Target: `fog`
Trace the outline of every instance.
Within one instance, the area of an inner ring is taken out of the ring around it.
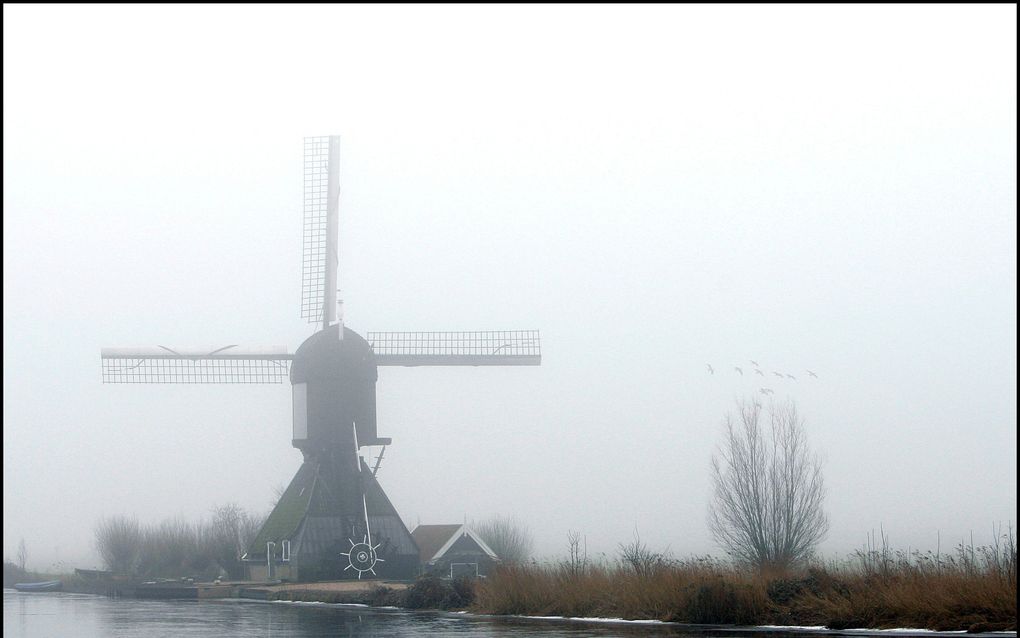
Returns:
[[[4,378],[3,481],[4,557],[14,557],[23,538],[30,568],[99,566],[92,533],[100,517],[122,513],[150,523],[178,515],[195,521],[223,503],[265,512],[302,462],[291,438],[291,386],[102,385],[99,352],[105,346],[300,345],[317,327],[300,319],[303,136],[341,134],[340,277],[347,326],[356,331],[541,329],[541,367],[379,368],[378,433],[391,438],[378,477],[406,523],[452,523],[512,513],[534,532],[539,557],[565,556],[568,530],[584,534],[589,554],[610,556],[637,532],[650,547],[679,555],[720,553],[708,533],[709,469],[726,413],[765,387],[798,405],[811,447],[824,457],[832,530],[820,551],[843,557],[881,527],[894,547],[927,548],[990,540],[993,523],[1016,522],[1016,6],[741,6],[381,6],[3,6],[4,166]]]

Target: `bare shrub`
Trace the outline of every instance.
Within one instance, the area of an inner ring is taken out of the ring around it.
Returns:
[[[532,555],[534,544],[534,540],[530,530],[513,516],[498,515],[477,523],[472,523],[472,527],[504,563],[521,563],[527,561]]]
[[[475,579],[463,577],[448,581],[432,575],[428,575],[419,578],[407,588],[403,605],[410,609],[459,609],[471,605],[475,597]]]
[[[200,521],[192,526],[192,539],[190,545],[190,551],[184,561],[185,575],[192,576],[217,576],[220,570],[215,559],[214,531],[211,523]]]
[[[144,527],[144,539],[139,564],[139,572],[143,575],[153,577],[181,577],[189,575],[188,562],[197,544],[194,527],[180,517],[165,520],[158,524]]]
[[[230,578],[241,579],[245,574],[245,566],[240,559],[246,548],[257,533],[264,519],[250,514],[238,505],[232,503],[214,508],[206,542],[209,544],[210,557]]]
[[[243,578],[245,568],[240,558],[247,546],[256,535],[264,520],[263,516],[250,514],[234,503],[214,508],[211,520],[192,523],[178,517],[164,520],[160,523],[142,526],[133,518],[117,516],[102,520],[96,529],[96,546],[107,568],[119,573],[133,573],[152,578],[215,577],[225,570],[231,578]]]
[[[704,580],[690,588],[689,597],[681,618],[686,622],[700,624],[753,624],[760,619],[767,606],[767,599],[757,582],[748,582],[733,578],[714,577]]]
[[[634,540],[628,543],[620,543],[618,556],[621,564],[631,569],[638,574],[646,574],[668,565],[670,561],[668,554],[664,552],[656,552],[649,549],[641,540],[639,535],[635,529]]]
[[[808,559],[829,530],[829,520],[823,509],[825,490],[820,461],[808,448],[802,420],[792,402],[769,406],[769,425],[762,424],[762,406],[754,401],[739,404],[739,423],[727,414],[725,440],[712,460],[713,498],[709,510],[710,529],[716,541],[736,560],[766,570],[783,571]]]
[[[587,556],[586,537],[582,537],[581,532],[572,531],[568,531],[569,559],[567,566],[571,574],[576,575],[586,572],[588,561]],[[585,543],[582,549],[582,539]]]
[[[132,573],[137,566],[144,540],[142,530],[136,518],[123,516],[116,516],[102,519],[95,529],[95,540],[96,548],[107,569],[117,573]]]

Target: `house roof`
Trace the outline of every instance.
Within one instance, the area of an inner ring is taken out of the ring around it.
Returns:
[[[421,559],[426,562],[432,560],[436,554],[446,543],[463,525],[458,524],[451,525],[419,525],[412,531],[412,535],[419,548]]]
[[[484,542],[480,536],[466,525],[460,524],[452,525],[418,525],[411,533],[420,550],[420,556],[423,562],[430,562],[440,559],[454,544],[458,540],[467,534],[485,553],[495,560],[500,560],[493,550]]]
[[[245,555],[251,558],[265,557],[267,542],[291,538],[297,530],[308,509],[315,486],[317,477],[313,464],[303,463],[254,540],[250,543]]]

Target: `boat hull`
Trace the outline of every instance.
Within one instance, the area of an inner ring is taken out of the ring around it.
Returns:
[[[56,581],[48,581],[32,583],[16,583],[14,587],[17,591],[26,592],[47,592],[62,591],[62,582],[58,580]]]

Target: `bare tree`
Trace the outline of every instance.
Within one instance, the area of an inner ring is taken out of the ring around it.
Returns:
[[[739,423],[727,414],[725,440],[712,460],[713,498],[709,510],[709,524],[715,540],[735,559],[761,568],[782,570],[806,560],[829,531],[829,520],[823,509],[825,491],[820,459],[809,451],[801,420],[793,402],[771,405],[768,410],[769,425],[764,427],[761,404],[752,401],[739,404]]]
[[[25,571],[27,559],[27,549],[26,544],[23,537],[21,538],[18,545],[17,557],[18,565],[21,571]]]
[[[109,518],[103,519],[96,528],[96,547],[107,568],[117,573],[129,573],[134,571],[138,562],[143,543],[143,533],[137,519],[123,516],[116,516]]]
[[[248,545],[252,541],[263,522],[264,518],[247,512],[237,505],[232,503],[214,508],[209,531],[209,540],[213,560],[234,579],[244,578],[245,566],[241,559]]]
[[[506,563],[520,563],[528,560],[531,556],[534,544],[533,536],[526,526],[513,516],[498,515],[478,523],[472,523],[471,527],[476,531],[490,548]]]

